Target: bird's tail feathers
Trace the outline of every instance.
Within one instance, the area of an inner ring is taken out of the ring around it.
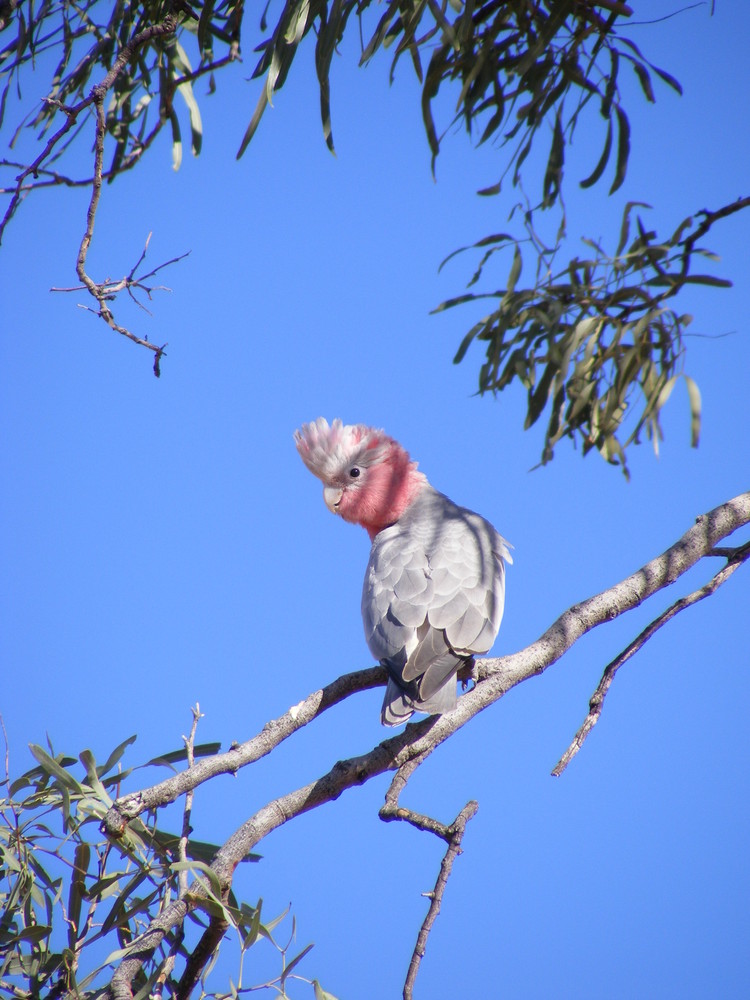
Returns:
[[[414,711],[412,700],[401,687],[399,687],[393,679],[389,677],[381,711],[381,720],[383,725],[393,727],[401,725],[410,719]]]
[[[384,725],[393,727],[401,725],[408,721],[415,711],[431,715],[444,714],[456,708],[457,697],[455,673],[453,673],[441,687],[424,700],[410,696],[393,678],[389,677],[381,712],[381,720]]]

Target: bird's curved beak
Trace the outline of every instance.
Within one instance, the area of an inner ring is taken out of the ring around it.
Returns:
[[[325,502],[330,511],[334,513],[339,513],[338,506],[343,494],[343,490],[339,488],[329,487],[325,487],[323,493]]]

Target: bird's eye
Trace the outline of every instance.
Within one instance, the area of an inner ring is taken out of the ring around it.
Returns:
[[[357,467],[353,467],[349,472],[349,476],[352,478],[356,478],[360,476],[360,472],[361,470]]]

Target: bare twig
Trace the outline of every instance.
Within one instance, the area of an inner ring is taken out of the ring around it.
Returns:
[[[408,823],[421,831],[430,832],[449,843],[452,836],[452,826],[445,825],[431,817],[413,811],[399,804],[399,798],[408,781],[420,764],[427,758],[426,757],[415,757],[399,767],[385,796],[385,802],[379,812],[379,816],[384,822],[403,821]]]
[[[428,912],[418,934],[417,941],[410,962],[403,990],[403,1000],[412,1000],[414,987],[421,961],[424,956],[429,935],[436,919],[439,914],[443,896],[456,858],[461,852],[461,844],[467,823],[473,818],[479,807],[477,801],[470,801],[461,811],[450,828],[449,846],[443,858],[434,889],[428,894],[430,901]]]
[[[398,769],[386,794],[385,802],[379,813],[380,818],[386,822],[403,821],[422,831],[432,833],[444,840],[448,845],[434,889],[431,893],[426,894],[431,900],[429,909],[418,935],[409,966],[403,992],[403,1000],[412,1000],[414,986],[421,961],[425,954],[428,937],[439,913],[442,899],[455,858],[460,852],[460,846],[466,824],[476,813],[478,806],[477,801],[469,801],[451,825],[446,825],[433,818],[399,805],[399,797],[411,776],[425,757],[412,759]]]
[[[191,830],[191,816],[194,790],[190,789],[186,792],[183,813],[182,829],[178,844],[178,861],[183,862],[187,861],[187,846]],[[195,738],[198,722],[203,717],[198,702],[191,710],[192,716],[192,725],[188,736],[183,738],[186,750],[188,771],[194,766],[195,762],[194,754]],[[178,881],[180,896],[184,896],[188,892],[187,870],[183,869],[178,872]]]
[[[153,369],[156,377],[160,377],[160,361],[165,352],[166,344],[160,346],[139,337],[115,321],[112,311],[106,303],[113,298],[112,282],[97,284],[86,272],[86,260],[93,234],[95,219],[101,192],[104,143],[106,124],[103,103],[105,91],[101,85],[94,89],[95,95],[94,100],[96,115],[95,164],[91,198],[87,214],[87,225],[80,246],[76,266],[78,277],[99,305],[98,314],[110,328],[143,347],[153,351],[155,355]],[[135,269],[145,256],[150,236],[142,253],[128,278],[124,279],[124,287],[128,287]]]
[[[0,714],[0,730],[2,733],[4,745],[4,771],[5,777],[0,784],[6,784],[10,787],[9,753],[9,745],[6,728],[2,714]]]
[[[707,584],[677,601],[653,621],[612,661],[608,664],[596,689],[589,702],[589,712],[567,749],[551,772],[552,776],[560,776],[581,748],[585,740],[599,719],[603,708],[603,703],[618,670],[665,624],[682,611],[714,593],[750,555],[750,543],[740,547],[732,549],[711,550],[707,555],[727,554],[728,562]]]

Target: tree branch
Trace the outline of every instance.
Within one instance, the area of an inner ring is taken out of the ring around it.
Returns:
[[[645,645],[648,640],[665,624],[682,611],[714,593],[750,555],[750,543],[739,548],[728,551],[732,553],[727,563],[707,584],[677,601],[647,626],[604,670],[602,677],[589,703],[589,711],[584,721],[567,749],[551,772],[552,776],[560,776],[581,747],[601,715],[604,700],[619,668]],[[717,550],[713,550],[706,555],[715,555]]]
[[[106,76],[94,86],[86,97],[73,107],[48,98],[47,103],[55,105],[66,115],[66,121],[49,140],[37,158],[17,176],[15,189],[0,226],[0,242],[7,226],[28,190],[27,179],[31,176],[36,178],[43,164],[51,155],[58,144],[76,124],[80,115],[93,105],[95,121],[94,171],[91,183],[92,191],[87,213],[85,230],[76,260],[76,271],[80,280],[98,304],[97,314],[117,333],[154,352],[153,374],[160,377],[160,363],[165,351],[166,344],[159,346],[139,337],[115,321],[113,314],[106,302],[113,297],[110,283],[98,284],[86,273],[86,259],[93,235],[95,219],[101,193],[103,174],[104,141],[106,133],[106,119],[104,109],[104,99],[125,67],[130,63],[138,49],[155,38],[173,34],[177,26],[177,16],[170,12],[160,22],[150,25],[134,35],[122,48]]]
[[[422,831],[433,833],[447,842],[448,847],[444,856],[435,886],[432,892],[424,894],[431,900],[427,915],[420,929],[407,973],[403,993],[404,1000],[412,1000],[414,986],[421,961],[425,954],[428,937],[440,911],[441,902],[455,858],[461,852],[460,847],[466,824],[476,813],[478,806],[477,801],[469,801],[449,827],[430,817],[399,805],[399,797],[411,776],[424,758],[416,758],[399,767],[386,794],[385,802],[379,813],[380,818],[386,822],[403,821]]]
[[[224,889],[230,887],[236,866],[264,837],[288,821],[391,769],[398,772],[389,790],[391,806],[413,770],[445,740],[517,684],[547,670],[588,631],[640,605],[647,598],[670,585],[704,557],[712,555],[718,542],[750,522],[750,492],[740,495],[696,519],[696,523],[675,544],[626,579],[564,612],[536,642],[512,655],[477,662],[478,681],[475,687],[460,698],[455,711],[406,725],[403,731],[380,742],[367,753],[337,762],[324,776],[268,803],[241,825],[218,851],[211,866]],[[208,758],[167,781],[118,800],[106,816],[101,828],[114,837],[121,836],[127,821],[146,809],[164,805],[217,773],[227,773],[258,759],[336,702],[359,690],[383,684],[385,677],[381,667],[345,676],[311,695],[248,742],[214,758]],[[133,945],[134,951],[121,962],[112,980],[111,995],[116,1000],[132,997],[129,984],[172,926],[180,924],[205,891],[196,883],[188,896],[169,905]],[[407,812],[415,824],[442,836],[439,825]],[[737,566],[746,560],[750,543],[735,550]]]
[[[267,723],[259,734],[241,744],[233,744],[227,752],[202,759],[191,768],[181,772],[151,787],[119,798],[102,820],[102,831],[115,839],[120,837],[127,823],[141,814],[172,802],[191,789],[220,774],[231,774],[265,756],[297,731],[352,694],[382,685],[387,677],[385,668],[372,667],[343,675],[325,687],[314,692],[297,705],[293,706],[282,716]]]
[[[36,176],[45,160],[49,157],[59,142],[75,125],[79,116],[91,106],[96,104],[103,105],[104,98],[122,71],[139,48],[154,38],[171,34],[177,29],[177,17],[170,13],[165,16],[163,20],[140,31],[123,47],[113,65],[102,81],[94,86],[86,97],[74,106],[66,106],[52,101],[66,114],[66,122],[52,135],[39,155],[16,179],[16,187],[11,201],[0,225],[0,244],[6,227],[23,198],[25,182],[29,176]],[[91,183],[96,185],[96,175]]]
[[[425,954],[427,941],[433,925],[439,914],[442,900],[455,859],[461,852],[461,844],[466,826],[476,813],[479,805],[476,801],[470,801],[461,811],[450,828],[449,846],[442,861],[439,873],[433,891],[428,894],[430,901],[428,912],[420,929],[407,974],[403,991],[403,1000],[412,1000],[414,985],[421,961]]]

